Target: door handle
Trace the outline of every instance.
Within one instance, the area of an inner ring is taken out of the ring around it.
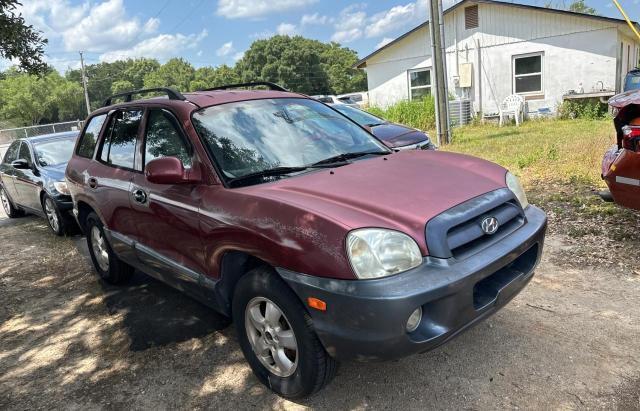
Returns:
[[[97,188],[98,184],[97,179],[94,177],[90,177],[88,180],[88,184],[90,188],[94,189]]]
[[[135,201],[141,204],[145,204],[147,201],[147,195],[145,191],[141,189],[137,188],[139,189],[136,189],[132,192],[133,198]]]

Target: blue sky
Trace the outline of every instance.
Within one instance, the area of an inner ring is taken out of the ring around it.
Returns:
[[[354,49],[362,56],[420,23],[427,17],[427,0],[385,0],[368,2],[347,0],[23,0],[22,12],[26,20],[44,32],[49,41],[46,51],[47,60],[62,72],[68,67],[78,68],[78,50],[83,50],[88,64],[131,57],[152,57],[164,61],[172,57],[183,57],[197,67],[206,65],[233,64],[254,40],[279,34],[298,34],[323,41],[334,40]],[[609,0],[587,0],[588,4],[604,16],[621,17]],[[640,20],[640,0],[621,0],[622,5],[634,20]],[[522,0],[518,3],[544,5],[548,0]],[[10,63],[0,61],[0,69],[6,68]],[[445,8],[456,0],[444,0]]]

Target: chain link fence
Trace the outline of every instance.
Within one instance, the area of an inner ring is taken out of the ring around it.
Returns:
[[[0,130],[0,145],[10,144],[14,139],[30,137],[67,131],[80,130],[82,127],[83,121],[78,120],[76,121],[56,123],[17,128],[5,129]]]

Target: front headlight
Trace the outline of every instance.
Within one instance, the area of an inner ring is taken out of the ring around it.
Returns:
[[[66,182],[62,181],[57,181],[59,182],[54,182],[53,185],[57,192],[61,193],[62,194],[69,195],[70,193]]]
[[[508,188],[512,191],[520,203],[520,204],[523,209],[527,207],[529,204],[527,199],[526,194],[520,183],[518,178],[514,175],[507,171],[506,178],[506,184]]]
[[[347,237],[347,252],[351,263],[358,278],[365,279],[380,278],[406,271],[419,265],[422,261],[422,256],[419,248],[415,241],[406,234],[396,231],[385,229],[368,228],[351,231]]]

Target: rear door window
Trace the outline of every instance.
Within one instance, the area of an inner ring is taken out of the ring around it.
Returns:
[[[107,114],[103,114],[91,118],[78,146],[77,154],[82,157],[89,158],[93,158],[95,149],[101,130],[106,118]]]
[[[158,158],[170,156],[179,158],[185,167],[191,167],[191,152],[173,116],[164,110],[158,110],[156,109],[149,112],[145,137],[145,155],[144,162],[145,166],[151,161]]]
[[[20,140],[13,142],[8,149],[4,157],[3,163],[11,163],[17,159],[17,154],[18,154],[21,142]]]
[[[118,111],[112,115],[109,125],[105,133],[100,155],[100,161],[109,165],[130,169],[134,169],[135,165],[135,159],[138,131],[142,117],[142,110],[135,110]]]

